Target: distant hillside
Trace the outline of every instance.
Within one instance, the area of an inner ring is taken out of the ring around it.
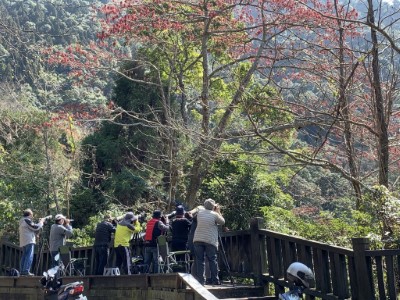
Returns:
[[[90,16],[90,9],[92,5],[101,2],[94,0],[70,0],[66,1],[60,0],[56,1],[40,0],[34,1],[30,0],[18,1],[0,0],[0,16],[1,20],[0,29],[0,83],[11,83],[21,88],[26,84],[30,86],[38,104],[52,108],[64,103],[78,102],[98,105],[106,102],[106,95],[110,93],[112,81],[99,78],[78,84],[66,76],[68,69],[48,65],[42,53],[43,49],[54,46],[61,48],[73,43],[78,42],[84,45],[95,39],[98,29],[98,25]]]

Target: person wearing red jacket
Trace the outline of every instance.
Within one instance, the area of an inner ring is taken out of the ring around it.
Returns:
[[[152,215],[152,219],[148,221],[146,227],[145,239],[144,246],[145,244],[144,259],[144,264],[147,265],[149,273],[159,273],[159,268],[158,259],[159,255],[157,245],[157,237],[163,234],[169,230],[168,220],[168,216],[165,216],[165,224],[161,220],[162,212],[159,210],[155,210]],[[153,266],[152,271],[149,269],[151,262]]]

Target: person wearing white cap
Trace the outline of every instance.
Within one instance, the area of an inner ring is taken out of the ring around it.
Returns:
[[[120,268],[122,274],[126,274],[131,275],[131,260],[130,245],[130,241],[133,237],[133,233],[139,233],[141,230],[141,226],[138,221],[138,217],[133,214],[132,212],[128,212],[124,217],[117,225],[115,233],[114,242],[114,249],[116,256],[116,267]]]
[[[50,231],[49,244],[50,252],[52,259],[52,266],[58,265],[54,258],[59,252],[59,247],[64,246],[66,242],[66,238],[70,238],[73,234],[73,229],[70,223],[70,219],[66,218],[63,214],[57,214],[55,217],[55,224],[52,225]]]

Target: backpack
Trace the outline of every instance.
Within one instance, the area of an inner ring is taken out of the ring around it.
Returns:
[[[14,276],[18,277],[20,276],[20,272],[17,269],[8,267],[8,268],[5,269],[5,275],[8,276]]]

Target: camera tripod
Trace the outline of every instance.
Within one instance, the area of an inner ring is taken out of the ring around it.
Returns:
[[[46,246],[46,249],[49,249],[49,245],[48,241],[46,237],[47,231],[44,227],[47,224],[44,224],[44,225],[40,233],[39,232],[39,236],[38,240],[39,240],[38,246],[38,250],[36,258],[36,262],[34,272],[34,274],[39,275],[39,270],[43,255],[43,252]]]
[[[235,283],[231,273],[231,271],[224,247],[223,242],[222,244],[222,239],[220,234],[218,234],[219,243],[222,255],[222,259],[225,265],[227,271],[230,278],[231,283],[234,287],[235,285]]]

